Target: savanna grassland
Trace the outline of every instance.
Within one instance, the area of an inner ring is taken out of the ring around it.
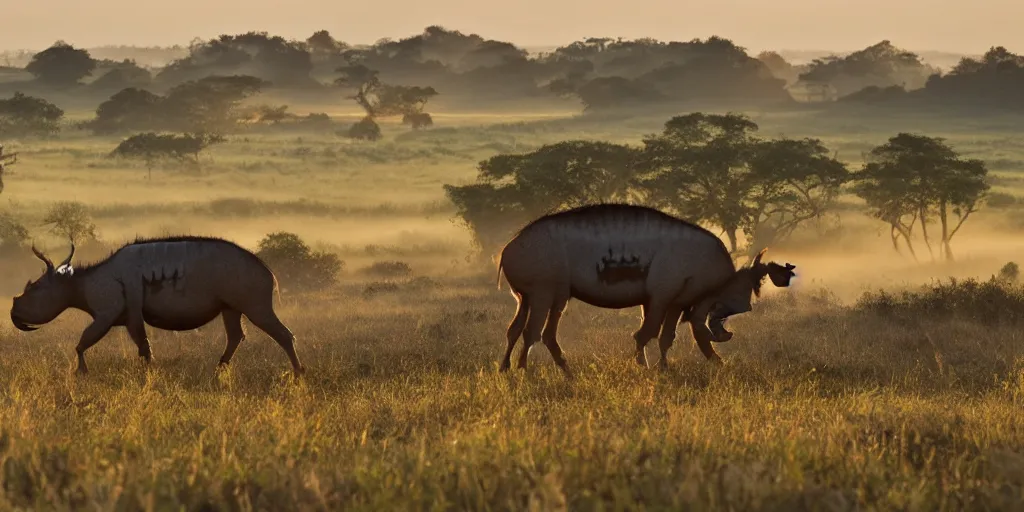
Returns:
[[[947,277],[988,279],[1009,261],[1019,260],[1024,210],[1015,205],[982,208],[954,240],[955,262],[931,262],[922,248],[919,263],[893,252],[885,225],[864,215],[851,195],[842,197],[841,229],[800,231],[787,244],[769,249],[768,258],[795,264],[798,277],[789,290],[768,286],[752,312],[729,319],[736,338],[716,347],[727,363],[719,368],[707,363],[681,327],[667,372],[638,368],[631,357],[639,310],[605,311],[572,301],[559,334],[577,378],[566,382],[543,348],[532,350],[529,371],[496,372],[514,306],[505,283],[498,291],[491,257],[473,258],[469,232],[457,222],[440,186],[471,182],[478,162],[498,153],[528,151],[564,139],[591,139],[636,143],[678,112],[629,117],[578,116],[547,105],[498,113],[454,108],[437,102],[434,128],[418,131],[382,121],[385,138],[373,144],[315,131],[252,127],[205,151],[199,171],[157,165],[150,179],[144,165],[106,157],[121,139],[74,132],[7,144],[20,158],[5,176],[4,207],[20,215],[36,243],[54,259],[63,258],[68,244],[48,232],[41,219],[54,200],[86,204],[101,241],[79,249],[78,261],[96,260],[133,236],[184,233],[224,236],[252,250],[265,234],[288,230],[346,262],[338,284],[310,294],[284,287],[279,313],[294,333],[308,375],[294,383],[281,348],[253,326],[227,372],[214,371],[226,338],[219,320],[194,332],[171,333],[150,328],[155,360],[147,369],[124,330],[114,330],[88,353],[90,374],[74,374],[74,348],[87,317],[73,310],[32,334],[0,325],[0,451],[3,509],[150,510],[344,509],[349,510],[911,510],[1014,509],[1024,497],[1024,337],[1021,332],[1024,291],[1017,284],[949,284]],[[944,137],[958,152],[990,163],[994,192],[1024,196],[1024,145],[1019,138],[1019,118],[989,116],[983,120],[925,115],[891,117],[806,111],[747,111],[765,134],[820,137],[844,161],[859,166],[863,153],[903,130]],[[3,263],[2,293],[9,298],[43,270],[26,250]],[[404,261],[410,272],[372,272],[366,269],[379,261]]]

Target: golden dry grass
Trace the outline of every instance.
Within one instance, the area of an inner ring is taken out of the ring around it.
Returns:
[[[304,381],[292,383],[284,352],[253,326],[226,374],[215,374],[225,337],[219,320],[195,332],[171,333],[150,329],[156,361],[146,369],[123,329],[116,330],[89,352],[90,375],[73,375],[74,347],[87,319],[75,311],[31,334],[0,326],[0,509],[151,510],[626,510],[913,510],[1014,509],[1024,497],[1024,343],[1019,325],[983,323],[968,317],[888,317],[850,304],[864,289],[902,287],[949,275],[987,277],[1019,253],[1015,209],[985,212],[954,242],[957,264],[913,263],[895,256],[874,223],[857,213],[843,214],[843,236],[825,239],[812,235],[771,251],[772,258],[797,264],[800,278],[791,290],[769,289],[751,313],[729,320],[736,338],[717,347],[728,365],[717,369],[704,362],[686,329],[681,329],[666,373],[636,367],[630,333],[638,326],[638,310],[608,311],[572,302],[559,334],[578,380],[565,382],[543,347],[534,348],[528,373],[496,373],[514,303],[506,290],[495,290],[493,268],[467,263],[468,238],[441,201],[440,183],[472,179],[475,162],[514,143],[521,149],[564,138],[587,137],[635,141],[665,119],[589,124],[580,120],[503,125],[483,124],[411,134],[390,126],[386,143],[370,147],[312,134],[256,133],[238,136],[212,152],[201,176],[157,169],[151,182],[140,168],[101,157],[116,141],[67,134],[54,141],[19,141],[22,160],[6,180],[4,196],[48,249],[65,250],[37,222],[52,200],[76,199],[91,206],[102,236],[109,241],[170,231],[224,235],[252,248],[265,233],[285,228],[340,254],[349,266],[342,284],[313,296],[285,292],[279,314],[297,335],[299,355],[310,370]],[[760,119],[765,131],[822,136],[849,160],[903,128],[890,121],[882,131],[780,117]],[[1000,158],[1009,177],[1024,154],[1002,129],[967,128],[950,133],[951,141]],[[409,262],[414,276],[395,280],[397,289],[368,293],[376,280],[357,271],[378,259]],[[0,292],[13,296],[39,266],[19,260],[6,264]],[[321,152],[314,158],[293,150],[298,146]]]

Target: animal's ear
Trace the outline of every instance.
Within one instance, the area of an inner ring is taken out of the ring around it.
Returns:
[[[68,264],[62,264],[61,266],[57,267],[55,271],[58,275],[67,276],[71,276],[74,274],[74,270],[72,266]]]
[[[754,260],[753,261],[752,266],[756,266],[760,264],[763,256],[766,252],[768,248],[763,248],[756,256]]]

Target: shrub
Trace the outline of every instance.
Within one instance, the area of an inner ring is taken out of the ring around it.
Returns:
[[[1019,276],[1019,265],[1012,261],[1005,264],[1000,270],[997,278],[998,280],[1010,283],[1017,283]]]
[[[992,208],[997,208],[999,209],[1012,207],[1018,203],[1017,197],[1011,194],[1000,192],[991,192],[986,199],[986,205]]]
[[[414,112],[412,113],[407,113],[403,115],[402,124],[409,125],[414,129],[419,129],[433,125],[433,121],[430,113]]]
[[[399,291],[400,288],[398,284],[390,281],[375,281],[367,284],[362,293],[364,298],[369,299],[383,293],[393,293]]]
[[[371,117],[367,116],[351,126],[348,132],[349,138],[373,141],[379,140],[383,136],[379,126]]]
[[[20,249],[28,239],[29,235],[28,229],[12,214],[6,211],[0,211],[0,253],[4,253],[10,251]]]
[[[294,233],[284,232],[270,233],[258,243],[257,255],[270,267],[284,287],[307,291],[323,289],[336,283],[345,263],[334,254],[313,250]]]
[[[11,98],[5,99],[0,99],[0,136],[51,136],[59,131],[59,123],[64,116],[64,111],[55,105],[44,99],[28,96],[20,92],[15,92]]]
[[[74,201],[58,201],[51,206],[44,217],[43,224],[49,224],[51,233],[62,238],[71,240],[75,244],[97,240],[96,226],[86,206],[82,203]]]
[[[907,320],[927,318],[957,318],[975,321],[987,324],[1008,323],[1012,324],[1024,321],[1024,287],[994,277],[985,282],[974,279],[959,280],[951,278],[948,283],[938,282],[917,290],[906,290],[894,293],[885,291],[867,292],[856,302],[856,309]]]
[[[384,277],[397,277],[406,276],[412,273],[412,269],[407,263],[400,261],[377,261],[368,267],[364,268],[362,272],[369,274]]]

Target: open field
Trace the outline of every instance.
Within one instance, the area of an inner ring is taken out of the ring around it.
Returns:
[[[0,462],[3,466],[0,508],[131,510],[345,509],[350,510],[708,510],[1013,509],[1024,497],[1024,340],[1017,311],[1024,292],[1012,287],[999,301],[955,314],[895,308],[893,314],[855,301],[864,291],[904,289],[952,276],[987,279],[1024,250],[1024,207],[983,208],[954,240],[956,263],[913,262],[892,252],[886,226],[863,215],[853,198],[844,196],[840,231],[799,233],[788,245],[770,248],[768,258],[796,264],[798,277],[791,289],[769,287],[752,312],[728,320],[736,338],[716,347],[727,363],[719,369],[704,362],[687,329],[680,329],[667,372],[637,368],[631,357],[639,310],[609,311],[571,302],[559,333],[578,380],[565,382],[545,349],[533,349],[528,373],[497,374],[506,326],[515,309],[506,285],[496,290],[494,267],[470,257],[470,234],[454,220],[440,185],[470,183],[479,161],[499,153],[531,151],[546,143],[579,138],[637,143],[676,112],[622,119],[574,117],[539,109],[512,115],[438,110],[435,128],[418,132],[384,123],[385,139],[370,145],[323,133],[255,127],[204,153],[201,172],[156,167],[150,180],[144,167],[105,157],[120,140],[68,132],[55,139],[10,141],[6,147],[21,154],[5,178],[2,207],[17,213],[52,258],[63,258],[67,246],[39,224],[51,202],[72,199],[87,204],[104,243],[117,244],[138,235],[185,233],[223,236],[251,249],[266,233],[287,230],[347,262],[340,285],[311,295],[284,291],[279,315],[297,336],[299,355],[310,370],[304,380],[292,383],[283,351],[247,322],[248,336],[224,375],[213,371],[226,339],[219,320],[195,332],[150,331],[156,361],[145,369],[122,328],[89,351],[90,375],[74,375],[74,348],[87,317],[72,311],[32,334],[0,325]],[[945,119],[927,116],[878,117],[807,112],[748,112],[765,135],[817,136],[855,168],[864,153],[902,130],[944,137],[960,152],[989,162],[995,191],[1024,197],[1024,151],[1019,118]],[[0,274],[0,294],[10,298],[41,271],[38,260],[11,257]],[[360,271],[383,259],[407,262],[413,275],[388,279]],[[83,262],[105,256],[105,246],[80,251]]]

